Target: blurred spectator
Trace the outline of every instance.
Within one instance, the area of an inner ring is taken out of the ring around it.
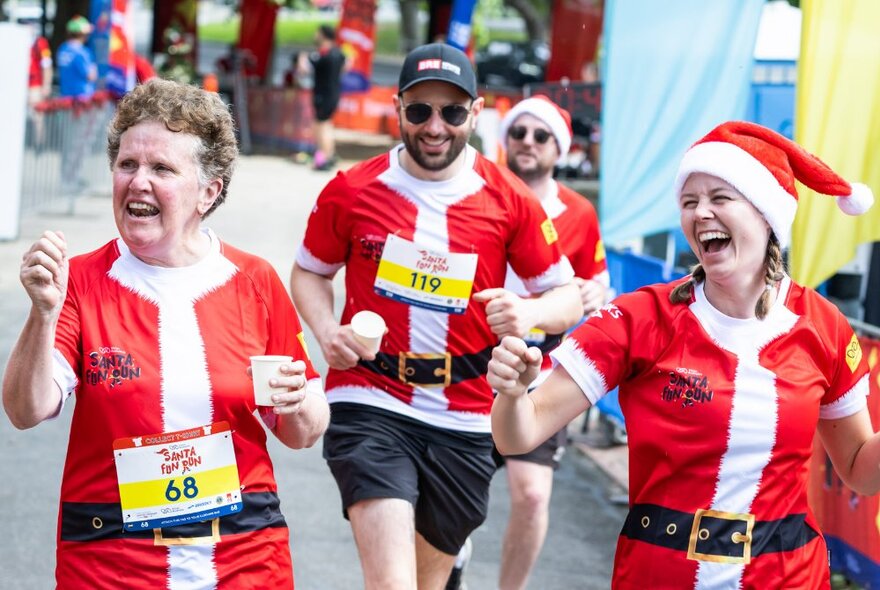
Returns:
[[[33,42],[31,48],[29,74],[29,88],[28,99],[31,106],[46,99],[51,95],[53,72],[52,67],[53,63],[51,50],[47,39],[39,34],[39,28],[33,23],[30,27],[33,38]]]
[[[311,66],[308,60],[308,52],[299,51],[291,54],[291,67],[284,72],[283,86],[290,88],[303,89],[311,90],[314,86],[314,80]]]
[[[313,101],[315,116],[313,127],[316,146],[314,157],[314,169],[319,170],[329,170],[333,168],[337,160],[335,149],[334,132],[332,118],[338,106],[341,92],[341,75],[349,65],[345,56],[336,44],[336,31],[332,26],[325,24],[319,27],[315,36],[316,50],[309,55],[308,59],[312,67],[314,83],[313,94]]]
[[[59,47],[57,55],[58,69],[61,96],[85,99],[91,98],[95,91],[95,83],[97,79],[97,66],[91,50],[85,46],[85,41],[92,30],[92,26],[86,18],[81,16],[74,16],[66,25],[68,39]]]
[[[219,92],[228,103],[235,104],[237,109],[241,107],[235,102],[242,99],[236,96],[236,88],[245,86],[247,82],[259,80],[255,75],[256,59],[250,50],[237,47],[235,44],[230,44],[227,53],[216,60],[215,67],[217,74]],[[236,120],[240,119],[236,114]]]
[[[89,48],[85,46],[85,41],[92,30],[92,26],[87,19],[81,16],[74,16],[67,24],[66,28],[68,39],[59,48],[57,55],[60,95],[71,98],[78,102],[89,102],[94,94],[97,77],[97,68],[94,56]],[[84,157],[94,137],[95,127],[95,110],[90,108],[81,109],[75,108],[70,111],[69,124],[64,135],[61,166],[62,192],[71,195],[77,195],[86,187],[87,183],[80,175]]]
[[[245,48],[239,48],[234,44],[230,44],[227,53],[218,58],[215,64],[218,72],[230,78],[239,70],[243,73],[246,78],[256,78],[256,67],[257,63],[256,58],[250,50]]]
[[[49,98],[52,90],[53,64],[51,50],[47,39],[39,34],[39,29],[36,23],[28,23],[33,39],[30,56],[28,92],[28,115],[33,127],[33,139],[34,145],[38,150],[42,145],[45,133],[44,115],[36,110],[36,105]]]

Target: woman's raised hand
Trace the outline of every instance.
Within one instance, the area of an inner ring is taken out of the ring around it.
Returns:
[[[492,358],[489,363],[487,376],[490,386],[501,395],[519,396],[525,394],[529,386],[539,374],[542,360],[541,351],[535,347],[529,348],[522,339],[506,335],[502,340],[500,344],[493,349]]]
[[[69,261],[67,255],[67,244],[62,232],[46,231],[23,256],[20,272],[20,279],[35,309],[44,315],[57,317],[65,300],[68,283]]]

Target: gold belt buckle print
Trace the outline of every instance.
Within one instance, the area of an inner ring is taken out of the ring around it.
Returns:
[[[163,537],[162,528],[153,529],[154,533],[154,546],[181,546],[204,545],[212,545],[220,542],[219,518],[215,518],[210,521],[211,525],[211,535],[198,537],[173,537],[167,538]]]
[[[752,533],[755,521],[755,515],[746,513],[735,513],[720,511],[699,509],[695,513],[687,551],[687,559],[719,563],[740,564],[749,564],[751,559],[751,553]],[[707,554],[696,551],[697,542],[709,540],[711,534],[708,528],[701,527],[701,520],[706,517],[723,520],[744,522],[746,529],[745,534],[735,530],[730,539],[734,544],[743,544],[743,556],[734,556]]]
[[[452,373],[451,369],[452,357],[450,353],[427,353],[399,352],[398,374],[398,378],[403,382],[409,385],[427,387],[448,387],[451,383]],[[443,360],[443,366],[435,368],[433,372],[435,377],[442,377],[442,381],[436,381],[429,383],[419,383],[412,380],[415,377],[416,369],[408,364],[409,360]]]

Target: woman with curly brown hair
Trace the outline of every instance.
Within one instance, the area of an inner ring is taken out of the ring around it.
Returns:
[[[108,152],[113,180],[113,207],[119,238],[90,253],[70,258],[63,234],[48,231],[24,254],[20,275],[33,307],[10,357],[3,384],[3,406],[15,427],[26,429],[59,415],[71,393],[76,397],[67,458],[62,478],[56,577],[59,588],[294,588],[288,530],[282,514],[262,423],[284,444],[295,449],[311,446],[325,430],[330,414],[319,378],[307,357],[297,314],[282,283],[268,262],[226,244],[200,222],[225,200],[237,151],[230,113],[215,94],[156,78],[130,92],[120,103],[108,134]],[[247,370],[250,355],[285,355],[289,359],[274,382],[273,406],[257,406]]]

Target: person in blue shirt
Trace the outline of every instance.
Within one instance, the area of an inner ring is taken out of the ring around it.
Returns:
[[[95,91],[95,82],[97,78],[97,68],[94,56],[89,48],[85,46],[85,41],[92,30],[92,26],[87,19],[81,16],[75,16],[68,22],[66,27],[68,38],[58,49],[57,60],[61,96],[85,99],[91,98]]]
[[[71,109],[67,111],[67,121],[64,145],[62,153],[61,174],[62,192],[72,197],[83,192],[89,184],[82,176],[82,164],[95,136],[97,111],[91,100],[95,92],[95,83],[97,79],[97,65],[91,49],[86,46],[85,42],[92,29],[90,22],[82,16],[74,16],[66,25],[68,39],[59,48],[56,57],[61,97],[69,98],[89,107],[82,109]]]

